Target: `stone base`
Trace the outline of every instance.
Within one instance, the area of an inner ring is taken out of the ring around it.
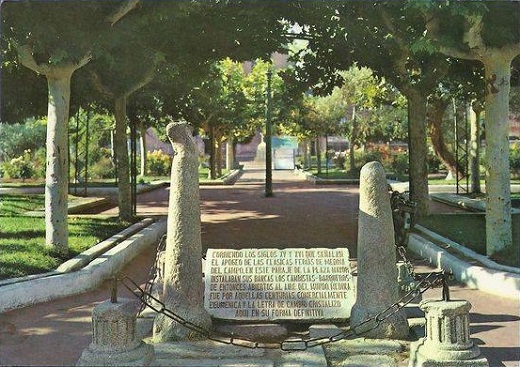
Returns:
[[[103,352],[91,349],[90,347],[84,350],[76,366],[149,366],[155,359],[154,347],[142,342],[138,347],[129,351],[121,352]]]
[[[154,321],[153,334],[154,342],[178,341],[187,340],[199,340],[204,338],[204,336],[191,329],[188,328],[163,314],[158,314]],[[211,330],[212,324],[211,318],[205,309],[201,308],[193,309],[195,308],[189,309],[182,307],[172,307],[172,308],[176,314],[188,322],[190,322],[206,330]]]
[[[411,343],[410,348],[409,367],[460,367],[489,367],[489,364],[486,358],[481,356],[480,349],[475,345],[471,348],[467,350],[454,351],[446,350],[432,350],[425,347],[423,339],[417,342]]]
[[[394,314],[387,317],[375,328],[376,321],[374,320],[362,325],[355,329],[359,337],[363,337],[373,339],[406,339],[409,334],[409,327],[405,311],[401,309]],[[381,310],[375,309],[371,309],[355,304],[352,309],[350,324],[351,327],[362,324],[366,320],[378,314]]]
[[[311,339],[324,338],[329,338],[337,335],[341,333],[343,330],[333,324],[314,324],[309,327],[309,336]]]
[[[283,340],[289,333],[288,329],[282,325],[278,324],[242,324],[220,323],[214,322],[214,333],[221,335],[233,335],[236,337],[242,337],[264,342],[275,342],[279,340]]]

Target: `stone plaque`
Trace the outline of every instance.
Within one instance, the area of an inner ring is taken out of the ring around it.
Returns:
[[[350,270],[348,249],[344,248],[329,249],[323,248],[289,248],[287,249],[254,249],[232,250],[208,249],[205,266],[205,291],[204,304],[207,311],[215,318],[239,320],[333,320],[349,318],[351,309],[355,301],[355,293],[354,284]]]

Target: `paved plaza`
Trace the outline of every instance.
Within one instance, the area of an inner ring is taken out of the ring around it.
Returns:
[[[357,186],[332,185],[315,186],[307,182],[292,171],[273,171],[273,197],[264,197],[264,171],[261,167],[247,166],[234,186],[206,186],[201,188],[202,222],[202,238],[203,252],[208,248],[317,247],[348,247],[351,257],[356,258],[357,224],[359,193]],[[94,291],[0,314],[0,365],[74,365],[91,340],[91,314],[94,306],[110,297],[109,281]],[[471,335],[477,342],[491,366],[518,366],[520,358],[520,300],[513,300],[490,295],[480,291],[468,289],[461,284],[454,284],[451,288],[452,299],[466,299],[473,305],[470,316]],[[167,212],[169,188],[162,188],[139,195],[137,213],[143,216],[165,216]],[[129,264],[123,272],[139,282],[144,282],[155,255],[154,249],[149,249]],[[433,270],[418,258],[415,262],[418,271]],[[432,203],[434,212],[454,210],[442,204]],[[426,292],[425,297],[440,298],[440,289],[433,289]],[[117,215],[117,207],[99,213],[106,215]],[[126,295],[121,288],[119,294]]]

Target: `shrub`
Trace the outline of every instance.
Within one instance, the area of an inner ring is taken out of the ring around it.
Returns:
[[[90,167],[89,171],[92,177],[104,179],[109,178],[113,178],[115,175],[115,169],[112,160],[107,157],[103,156]]]
[[[438,173],[441,168],[442,164],[438,157],[432,150],[428,151],[427,160],[428,171],[431,173]]]
[[[33,165],[33,161],[30,150],[25,150],[22,156],[14,158],[9,161],[2,164],[2,174],[9,178],[16,179],[20,179],[24,180],[33,177],[34,171]]]
[[[147,174],[153,176],[166,176],[170,173],[171,167],[172,157],[161,150],[155,150],[152,152],[147,152]]]
[[[394,173],[399,174],[407,174],[409,169],[409,157],[408,152],[403,151],[401,152],[396,152],[392,154],[391,163],[391,168]]]
[[[332,158],[333,163],[334,163],[336,168],[341,169],[345,169],[346,157],[344,152],[334,152],[334,154]]]
[[[33,160],[34,178],[45,178],[46,170],[46,148],[40,148],[35,152]]]
[[[511,173],[516,174],[520,174],[520,145],[518,144],[514,144],[510,149],[509,153],[510,169]]]
[[[355,166],[354,171],[348,170],[348,176],[354,178],[359,177],[361,169],[365,164],[369,162],[374,161],[382,162],[381,154],[376,148],[375,150],[363,151],[355,151],[354,156],[354,162]]]
[[[22,123],[8,124],[0,123],[0,129],[2,136],[0,140],[0,157],[6,162],[12,159],[23,155],[26,150],[36,151],[40,148],[45,145],[46,135],[46,121],[31,118]]]

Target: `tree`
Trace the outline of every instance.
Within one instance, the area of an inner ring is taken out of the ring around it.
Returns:
[[[16,49],[19,62],[33,71],[46,77],[48,85],[47,146],[47,161],[45,203],[46,244],[58,253],[64,254],[68,252],[67,201],[68,189],[68,147],[67,132],[70,96],[70,86],[72,74],[90,61],[95,50],[93,45],[102,43],[101,35],[137,5],[137,0],[127,2],[68,2],[59,4],[50,2],[3,2],[2,33],[4,44],[9,44]]]
[[[113,41],[110,52],[92,62],[89,66],[93,82],[99,91],[109,97],[113,103],[113,111],[115,118],[115,151],[118,189],[119,219],[126,221],[131,221],[133,217],[130,180],[130,168],[128,156],[127,131],[128,127],[127,110],[127,102],[131,95],[149,83],[153,78],[156,72],[159,56],[145,44],[146,39],[136,26],[128,26],[119,31],[117,38],[123,42]]]
[[[520,3],[516,2],[443,2],[417,2],[424,15],[428,33],[437,48],[450,57],[480,61],[484,66],[487,85],[487,94],[485,104],[486,144],[486,250],[488,255],[492,255],[512,245],[511,202],[508,152],[509,118],[508,119],[511,70],[512,60],[520,54],[520,33],[518,25],[520,21]]]
[[[418,42],[424,32],[424,21],[417,12],[407,10],[405,2],[382,1],[373,3],[367,2],[346,3],[342,2],[328,2],[317,7],[301,2],[299,6],[304,12],[295,12],[295,16],[288,19],[303,25],[303,29],[310,37],[308,49],[298,53],[302,65],[301,78],[315,85],[318,92],[327,92],[336,84],[342,82],[335,70],[347,69],[356,61],[359,65],[368,67],[394,85],[408,99],[409,146],[412,158],[409,162],[411,199],[418,203],[418,216],[425,216],[429,210],[429,201],[427,175],[426,114],[427,98],[447,71],[446,56],[433,53],[433,49],[426,44]]]

